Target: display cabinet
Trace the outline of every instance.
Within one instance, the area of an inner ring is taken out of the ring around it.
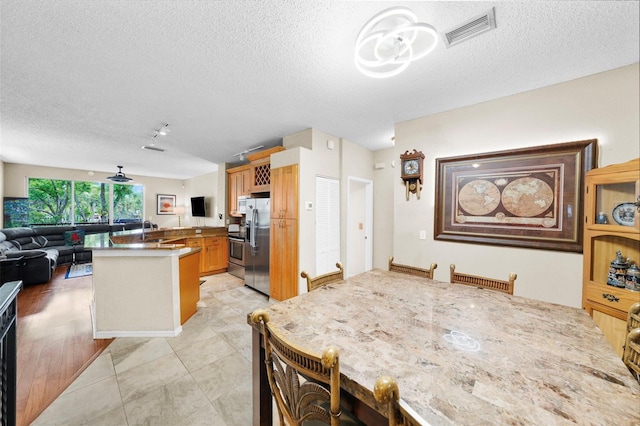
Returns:
[[[583,291],[582,304],[602,331],[617,353],[622,356],[626,335],[626,320],[629,307],[634,303],[640,301],[640,288],[626,272],[631,265],[640,265],[640,158],[628,162],[595,169],[587,172],[585,180],[585,208],[583,264]]]

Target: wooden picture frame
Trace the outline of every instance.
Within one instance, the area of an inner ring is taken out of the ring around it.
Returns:
[[[596,166],[597,139],[585,140],[528,148],[436,159],[436,176],[434,234],[435,240],[576,252],[582,252],[583,226],[583,198],[585,173]]]
[[[157,215],[175,215],[176,199],[176,195],[164,194],[157,194]]]

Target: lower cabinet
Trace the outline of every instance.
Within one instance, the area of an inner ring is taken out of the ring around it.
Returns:
[[[228,269],[228,237],[197,237],[195,238],[187,238],[185,244],[189,247],[196,247],[201,248],[199,270],[201,276],[224,272]]]
[[[186,254],[180,257],[179,264],[180,298],[180,315],[181,319],[180,324],[184,324],[197,310],[197,304],[200,298],[199,279],[200,252]]]
[[[270,264],[270,297],[279,301],[298,296],[298,223],[297,219],[285,219],[271,218],[270,241],[270,251],[271,255]]]

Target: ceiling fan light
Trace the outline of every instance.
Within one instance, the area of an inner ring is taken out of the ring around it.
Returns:
[[[109,176],[105,179],[120,183],[133,181],[133,179],[128,177],[122,172],[122,167],[124,166],[117,166],[119,170],[116,174],[112,176]]]

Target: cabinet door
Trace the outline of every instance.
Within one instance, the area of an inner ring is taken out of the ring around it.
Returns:
[[[251,192],[257,193],[258,192],[270,192],[270,185],[271,181],[270,172],[270,158],[262,159],[251,164]]]
[[[228,239],[225,237],[206,237],[204,239],[203,272],[214,272],[226,269],[228,261]]]
[[[298,295],[298,221],[294,219],[275,219],[271,221],[270,244],[271,253],[270,262],[270,297],[276,300],[284,300]]]
[[[612,170],[612,174],[590,174],[587,178],[586,189],[585,224],[587,228],[596,230],[627,233],[640,232],[640,220],[638,216],[636,203],[640,201],[640,171],[636,170],[627,171],[621,170]],[[600,171],[596,168],[593,172]]]
[[[298,164],[282,167],[271,170],[271,206],[271,214],[272,218],[280,218],[297,219],[298,215]]]
[[[239,190],[239,195],[249,196],[252,192],[251,179],[251,171],[248,169],[240,172],[238,180]]]
[[[594,308],[591,313],[593,320],[600,329],[618,356],[622,358],[624,345],[626,342],[626,321],[620,319],[600,311],[596,308]]]
[[[238,180],[240,179],[240,175],[237,171],[236,173],[229,173],[228,178],[228,210],[230,216],[241,216],[237,211],[237,198],[239,194],[237,190],[238,186]]]

